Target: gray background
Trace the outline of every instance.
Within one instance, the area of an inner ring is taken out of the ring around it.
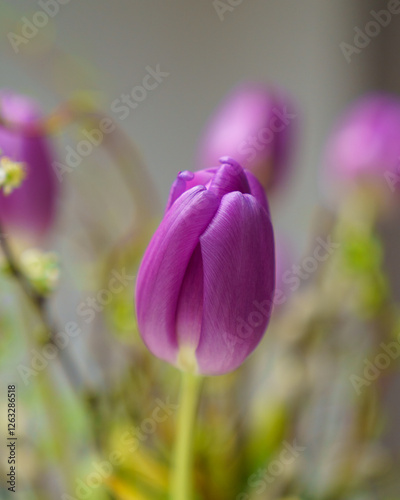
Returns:
[[[305,1],[283,0],[275,1],[245,0],[220,20],[211,0],[141,1],[70,0],[47,25],[17,54],[12,50],[6,33],[20,31],[22,16],[30,18],[39,8],[37,2],[16,0],[0,0],[1,86],[28,93],[40,100],[48,111],[79,89],[98,90],[106,112],[114,99],[141,83],[147,65],[160,67],[171,74],[120,124],[138,144],[165,202],[170,184],[178,170],[193,168],[197,139],[207,118],[224,94],[239,81],[248,79],[265,81],[281,85],[293,95],[300,111],[297,122],[300,133],[293,168],[294,173],[286,190],[277,194],[272,201],[276,227],[291,236],[300,250],[306,244],[309,225],[321,197],[319,177],[320,158],[324,140],[338,111],[361,92],[376,88],[397,90],[400,77],[396,47],[399,41],[400,16],[393,16],[391,23],[359,54],[355,54],[349,64],[343,56],[339,44],[344,41],[352,44],[356,26],[363,28],[372,18],[369,10],[387,8],[387,1],[309,0]],[[64,145],[60,144],[61,157]]]

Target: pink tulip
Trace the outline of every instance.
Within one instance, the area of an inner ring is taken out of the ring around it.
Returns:
[[[8,91],[0,93],[0,114],[3,120],[7,122],[9,126],[0,125],[0,147],[1,155],[9,158],[14,161],[25,163],[26,177],[22,184],[9,195],[0,192],[0,220],[6,232],[15,233],[22,233],[30,240],[36,242],[46,235],[54,223],[58,195],[59,191],[57,178],[52,167],[52,151],[48,139],[40,132],[27,131],[28,128],[34,129],[33,125],[41,119],[41,114],[37,105],[29,98]]]
[[[138,273],[136,292],[136,306],[139,330],[146,345],[153,354],[181,368],[203,374],[214,375],[225,373],[237,368],[255,348],[263,336],[269,321],[274,290],[275,268],[273,231],[264,190],[254,176],[228,157],[223,157],[221,166],[197,172],[181,172],[172,187],[165,215],[146,251]]]
[[[400,175],[400,100],[398,96],[382,93],[370,93],[358,99],[344,111],[328,141],[324,157],[324,162],[329,179],[344,181],[364,179],[368,178],[373,181],[387,181],[390,185],[395,187],[399,185]]]
[[[293,139],[295,114],[291,103],[287,96],[280,90],[267,87],[261,84],[245,83],[232,90],[219,106],[206,127],[199,145],[198,156],[199,169],[203,169],[210,165],[217,164],[218,158],[225,154],[235,158],[241,165],[253,173],[267,190],[274,188],[283,181],[288,170]]]

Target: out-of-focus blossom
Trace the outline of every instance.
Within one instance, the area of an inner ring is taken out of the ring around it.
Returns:
[[[203,169],[210,165],[215,165],[220,157],[225,154],[235,158],[245,168],[251,171],[258,179],[265,189],[269,190],[282,182],[287,172],[290,161],[294,132],[294,122],[296,118],[291,101],[282,90],[255,83],[246,83],[239,86],[228,94],[211,118],[205,129],[199,145],[198,156],[199,169]]]
[[[24,164],[20,162],[15,162],[11,160],[7,157],[3,156],[4,157],[0,157],[0,187],[5,195],[9,195],[12,191],[20,186],[26,176],[26,170]]]
[[[57,254],[53,252],[43,252],[37,249],[30,248],[21,253],[20,260],[21,269],[38,292],[44,295],[51,293],[55,288],[58,283],[59,275],[59,262]]]
[[[369,180],[373,182],[380,181],[387,182],[393,191],[400,183],[400,97],[383,93],[370,93],[357,100],[344,111],[328,141],[324,156],[325,173],[329,181],[340,181]]]
[[[0,115],[2,119],[0,126],[0,154],[4,157],[2,161],[17,162],[23,164],[25,178],[21,184],[9,194],[5,192],[0,193],[0,221],[7,232],[21,234],[28,239],[36,243],[49,231],[55,219],[57,198],[59,190],[56,176],[52,167],[52,154],[50,146],[46,137],[38,131],[34,131],[34,125],[41,117],[40,111],[36,104],[27,97],[8,92],[0,92]]]
[[[220,167],[194,172],[181,172],[173,185],[164,218],[149,245],[139,269],[136,291],[136,305],[139,330],[146,345],[153,354],[185,370],[208,375],[222,374],[237,368],[255,348],[263,336],[269,321],[274,290],[275,272],[273,229],[263,188],[254,176],[228,157],[223,157]]]

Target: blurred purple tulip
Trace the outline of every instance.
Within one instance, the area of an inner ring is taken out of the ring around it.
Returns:
[[[56,212],[56,204],[59,190],[56,176],[52,167],[52,153],[47,138],[38,133],[26,133],[26,128],[42,118],[37,104],[28,98],[9,91],[2,91],[0,95],[0,114],[4,120],[10,124],[10,128],[0,125],[0,153],[14,161],[26,163],[26,177],[21,186],[8,195],[0,194],[0,220],[6,232],[21,234],[29,240],[36,243],[49,231],[53,224]]]
[[[358,99],[344,111],[328,141],[324,157],[324,162],[329,179],[345,181],[368,178],[375,182],[377,180],[400,180],[400,97],[383,93],[370,93]],[[399,183],[393,181],[393,186]]]
[[[210,165],[217,164],[218,159],[224,154],[233,157],[245,168],[251,171],[268,191],[282,182],[287,172],[290,160],[294,131],[294,123],[295,116],[290,98],[281,90],[267,87],[261,84],[253,83],[246,83],[239,86],[229,93],[217,109],[206,127],[199,145],[198,156],[199,169],[203,169]]]
[[[197,172],[181,172],[172,187],[165,215],[146,251],[138,273],[136,292],[136,305],[139,330],[146,345],[153,354],[181,368],[209,375],[223,374],[237,368],[255,348],[263,336],[269,321],[274,290],[275,271],[273,231],[264,190],[255,177],[230,158],[223,157],[221,166]]]

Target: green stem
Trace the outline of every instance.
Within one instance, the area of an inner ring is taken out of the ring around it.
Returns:
[[[201,377],[194,375],[190,373],[182,372],[182,384],[180,404],[177,425],[177,436],[172,474],[171,483],[171,500],[191,500],[192,496],[192,490],[191,486],[192,482],[192,446],[194,425],[198,401]]]

